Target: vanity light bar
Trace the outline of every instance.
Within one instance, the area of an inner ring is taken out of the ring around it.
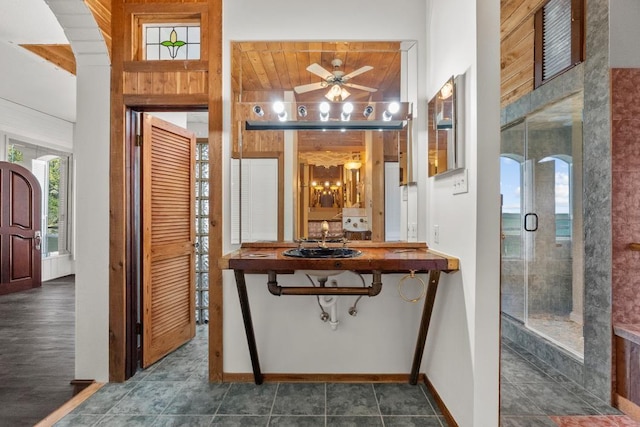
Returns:
[[[246,120],[245,130],[341,130],[345,129],[354,130],[402,130],[406,125],[406,121],[398,120],[381,121],[377,120],[357,121],[263,121],[258,121]]]

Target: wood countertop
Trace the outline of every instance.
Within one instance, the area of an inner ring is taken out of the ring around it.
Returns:
[[[376,271],[384,273],[405,273],[410,271],[421,272],[436,270],[446,272],[456,271],[460,267],[458,258],[436,252],[428,248],[426,243],[352,241],[347,244],[349,248],[361,250],[361,255],[351,258],[299,258],[283,255],[284,250],[297,247],[297,243],[277,242],[243,244],[242,248],[226,255],[219,259],[219,268],[224,269],[242,270],[248,273],[261,273],[269,271],[283,272],[292,272],[296,270],[349,270],[364,273]],[[303,247],[314,247],[314,243],[306,243]],[[327,246],[341,247],[341,244],[327,244]]]

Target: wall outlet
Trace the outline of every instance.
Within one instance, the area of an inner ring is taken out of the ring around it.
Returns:
[[[461,171],[457,173],[453,176],[453,195],[459,194],[466,193],[468,192],[468,171],[466,168]]]
[[[433,235],[434,243],[437,244],[439,243],[440,238],[440,234],[439,225],[434,225],[433,228]]]

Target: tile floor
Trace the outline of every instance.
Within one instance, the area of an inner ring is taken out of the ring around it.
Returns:
[[[530,353],[513,343],[503,340],[501,360],[501,427],[636,427],[640,425],[614,408],[597,398]]]
[[[206,327],[201,326],[195,339],[147,370],[138,372],[132,379],[122,384],[107,384],[71,413],[58,422],[56,426],[226,426],[409,426],[442,427],[447,425],[425,386],[412,386],[408,384],[286,383],[266,383],[260,386],[250,383],[210,384],[207,379],[206,346]]]
[[[405,384],[266,384],[259,386],[244,383],[210,384],[207,380],[206,349],[206,326],[202,326],[194,340],[150,368],[123,384],[108,384],[59,422],[59,426],[119,425],[134,426],[222,426],[226,425],[353,426],[446,426],[445,421],[425,387]],[[0,297],[0,313],[4,320],[0,326],[0,427],[31,426],[65,402],[72,395],[69,381],[73,376],[73,345],[74,279],[70,277],[45,283],[41,289]],[[640,425],[594,397],[523,349],[507,341],[503,341],[502,353],[501,398],[502,427],[628,427]]]

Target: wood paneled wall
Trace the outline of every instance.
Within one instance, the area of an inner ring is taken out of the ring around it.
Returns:
[[[220,326],[222,322],[222,274],[216,262],[222,256],[222,192],[218,191],[222,176],[222,0],[95,0],[90,3],[104,7],[100,13],[111,22],[106,26],[112,39],[110,183],[109,302],[109,339],[110,343],[109,362],[110,381],[118,382],[126,379],[127,301],[133,282],[130,242],[137,237],[131,235],[131,176],[133,169],[131,160],[133,149],[132,110],[164,110],[183,111],[195,109],[208,109],[209,135],[210,205],[209,246],[210,282],[209,374],[211,381],[222,381],[222,339]],[[201,26],[201,61],[141,61],[139,53],[140,24],[146,20],[162,20],[175,21],[198,19]]]
[[[534,90],[534,14],[548,0],[501,0],[501,7],[501,95],[501,108]]]

